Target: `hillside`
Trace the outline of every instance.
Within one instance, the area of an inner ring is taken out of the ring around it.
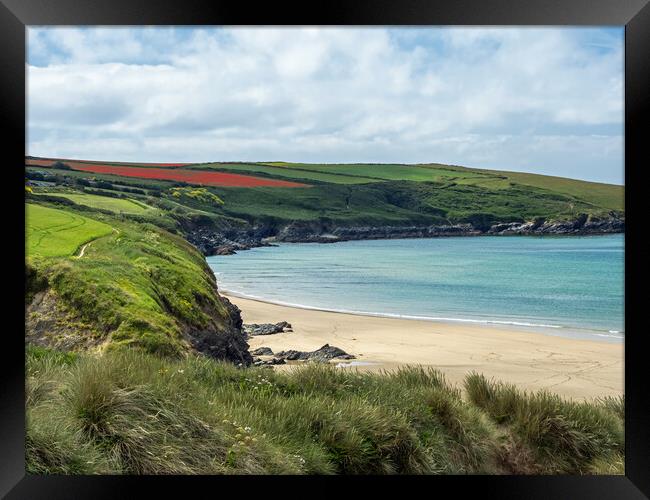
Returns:
[[[624,187],[535,174],[482,170],[441,164],[311,164],[278,162],[258,163],[135,164],[29,158],[25,159],[28,180],[36,184],[33,194],[63,196],[82,205],[99,207],[99,201],[80,197],[90,195],[125,198],[159,210],[139,214],[143,219],[166,228],[174,227],[205,254],[227,252],[262,244],[265,239],[284,241],[332,241],[350,239],[495,234],[598,234],[625,231]]]
[[[92,349],[101,351],[125,347],[137,348],[160,355],[179,357],[191,351],[205,352],[215,358],[248,364],[251,358],[240,330],[241,320],[238,310],[218,294],[214,275],[208,268],[202,255],[181,238],[150,224],[127,220],[107,211],[75,210],[71,202],[68,208],[60,208],[33,203],[26,204],[26,323],[28,343],[65,349]]]
[[[597,203],[595,198],[610,196],[609,187],[594,195],[583,184],[562,183],[556,190],[521,183],[488,189],[468,173],[464,183],[378,178],[382,176],[421,175],[420,170],[377,168],[372,177],[354,177],[363,182],[325,182],[312,176],[307,187],[224,187],[118,175],[39,165],[27,168],[26,209],[26,409],[27,413],[26,468],[32,474],[616,474],[624,473],[623,400],[611,398],[579,402],[566,401],[550,393],[527,394],[476,374],[468,375],[462,388],[449,385],[439,371],[409,368],[390,373],[363,373],[310,364],[285,373],[251,365],[252,357],[243,333],[240,311],[218,293],[217,284],[201,252],[228,251],[266,243],[262,238],[296,241],[341,238],[487,234],[500,224],[531,224],[531,231],[553,227],[559,234],[623,230],[624,213]],[[176,165],[167,169],[193,169],[201,166]],[[339,169],[327,175],[353,177]]]

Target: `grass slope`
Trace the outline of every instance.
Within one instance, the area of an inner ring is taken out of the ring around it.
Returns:
[[[619,399],[575,403],[542,393],[532,394],[513,393],[509,387],[472,374],[466,381],[469,400],[463,399],[460,390],[447,384],[439,371],[412,367],[392,373],[374,374],[337,369],[332,366],[307,365],[290,372],[276,372],[262,368],[240,368],[197,356],[174,362],[135,351],[108,353],[100,357],[29,348],[27,354],[27,472],[41,474],[408,474],[549,474],[624,474],[623,401]]]
[[[95,336],[111,348],[125,346],[138,347],[148,351],[177,357],[189,349],[182,335],[185,328],[204,329],[216,322],[217,327],[225,325],[227,311],[216,295],[216,282],[202,255],[186,241],[151,224],[123,220],[99,213],[95,214],[93,219],[74,213],[72,209],[60,210],[28,203],[29,232],[38,236],[28,236],[27,265],[32,277],[28,282],[27,296],[48,287],[64,309],[74,312],[75,319],[93,327]],[[83,242],[99,235],[106,236],[95,240],[85,249],[83,257],[74,260],[66,257]],[[72,227],[74,238],[68,237]],[[36,289],[30,290],[30,282]],[[92,233],[87,228],[96,228]]]
[[[536,174],[524,173],[503,172],[508,178],[522,185],[532,186],[549,190],[559,193],[575,197],[597,206],[603,207],[608,209],[620,211],[624,210],[624,187],[622,186],[549,176],[545,176]]]
[[[26,250],[28,255],[44,257],[69,256],[76,252],[83,244],[100,237],[110,234],[112,230],[111,226],[103,223],[66,210],[59,210],[32,204],[26,204]]]
[[[260,164],[225,164],[197,165],[193,168],[205,168],[234,169],[241,172],[262,173],[276,178],[287,177],[294,179],[308,179],[339,184],[366,184],[370,182],[409,181],[420,183],[438,182],[447,184],[475,186],[493,191],[524,190],[529,187],[545,190],[550,194],[561,195],[581,203],[592,212],[599,211],[603,213],[609,210],[624,211],[624,187],[615,185],[591,182],[565,178],[526,173],[476,169],[454,166],[435,164],[404,165],[398,164],[315,164],[273,162]],[[439,208],[445,209],[444,205]]]
[[[624,210],[624,186],[592,182],[560,177],[520,172],[490,170],[438,164],[395,165],[383,164],[312,164],[277,162],[263,164],[278,167],[274,170],[322,172],[327,173],[336,173],[342,176],[365,176],[372,179],[425,181],[453,181],[459,184],[468,184],[495,189],[502,189],[510,187],[512,183],[540,188],[579,198],[585,202],[615,210]]]
[[[216,217],[244,219],[251,223],[289,224],[293,221],[325,221],[338,225],[425,225],[469,222],[485,228],[491,223],[531,221],[540,218],[552,221],[574,220],[583,214],[605,219],[613,211],[624,217],[624,187],[541,175],[483,170],[439,164],[406,165],[364,164],[312,164],[273,162],[269,163],[226,163],[196,164],[187,168],[229,170],[272,178],[311,182],[313,187],[306,189],[210,187],[209,191],[224,201],[223,205],[187,198],[172,200],[172,189],[183,184],[95,174],[90,183],[110,183],[117,190],[127,186],[137,187],[145,194],[177,202],[196,213],[212,214]],[[73,185],[88,181],[88,175],[82,172],[49,169],[43,180],[53,179]],[[38,171],[28,168],[29,175],[38,175]],[[146,197],[138,199],[150,205]]]
[[[341,225],[367,224],[382,225],[435,224],[465,222],[481,224],[531,220],[537,217],[544,217],[550,220],[572,219],[582,213],[606,215],[607,209],[594,206],[577,198],[530,186],[513,186],[508,189],[491,189],[480,186],[450,183],[399,181],[384,182],[352,186],[332,185],[323,186],[317,185],[308,190],[256,189],[252,190],[238,189],[218,189],[214,190],[225,203],[221,210],[228,215],[254,220],[265,219],[313,221],[325,219]]]
[[[131,199],[115,198],[90,194],[62,193],[50,193],[51,196],[58,196],[66,198],[77,204],[111,211],[117,213],[143,214],[152,208],[143,203]]]

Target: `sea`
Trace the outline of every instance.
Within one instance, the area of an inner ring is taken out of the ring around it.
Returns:
[[[233,295],[297,307],[377,316],[459,323],[492,325],[553,335],[613,342],[624,342],[624,234],[592,236],[494,236],[350,241],[331,243],[287,243],[241,251],[233,255],[208,257],[208,263],[216,275],[219,289]]]

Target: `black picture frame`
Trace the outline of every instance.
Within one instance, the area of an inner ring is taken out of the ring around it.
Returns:
[[[22,200],[25,133],[25,28],[30,25],[257,25],[606,25],[625,26],[625,169],[626,189],[625,316],[627,336],[625,342],[626,476],[477,476],[300,478],[301,486],[309,486],[308,495],[314,486],[380,488],[386,492],[438,495],[443,487],[454,496],[474,492],[484,498],[590,498],[650,498],[650,422],[647,389],[650,385],[639,317],[644,298],[642,276],[647,260],[641,238],[642,169],[650,164],[642,126],[650,111],[650,0],[403,0],[399,1],[369,0],[286,3],[265,2],[258,5],[217,0],[0,0],[0,52],[2,115],[1,126],[6,145],[3,168],[5,220],[15,225],[16,232],[6,239],[13,251],[4,268],[21,276],[6,280],[2,334],[3,360],[0,370],[3,380],[0,390],[0,494],[12,498],[107,498],[134,497],[143,492],[166,496],[178,487],[191,496],[198,487],[212,495],[223,494],[225,485],[237,491],[265,495],[270,487],[276,490],[299,478],[261,477],[224,477],[34,476],[25,474],[24,340],[20,333],[25,309],[16,284],[24,280],[24,213]],[[404,490],[411,482],[416,489]]]

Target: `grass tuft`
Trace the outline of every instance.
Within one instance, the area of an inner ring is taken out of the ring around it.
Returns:
[[[618,473],[622,468],[622,422],[619,416],[602,402],[572,403],[545,393],[525,395],[475,374],[467,379],[469,402],[435,370],[413,367],[389,373],[361,373],[318,364],[305,365],[285,373],[257,367],[243,368],[197,355],[173,361],[137,350],[109,351],[100,356],[85,353],[71,356],[43,348],[29,348],[27,355],[28,394],[27,458],[29,471],[36,473],[87,474],[100,473],[125,474],[387,474]],[[517,401],[515,415],[503,420],[501,396]]]
[[[596,461],[610,460],[612,456],[624,453],[623,420],[618,412],[611,410],[612,405],[620,411],[619,402],[609,399],[592,403],[567,401],[554,394],[543,391],[531,394],[519,391],[513,386],[487,380],[484,376],[473,373],[466,378],[465,385],[470,401],[485,412],[496,423],[504,427],[524,446],[532,450],[542,471],[548,473],[563,473],[574,474],[587,473],[593,469]]]

